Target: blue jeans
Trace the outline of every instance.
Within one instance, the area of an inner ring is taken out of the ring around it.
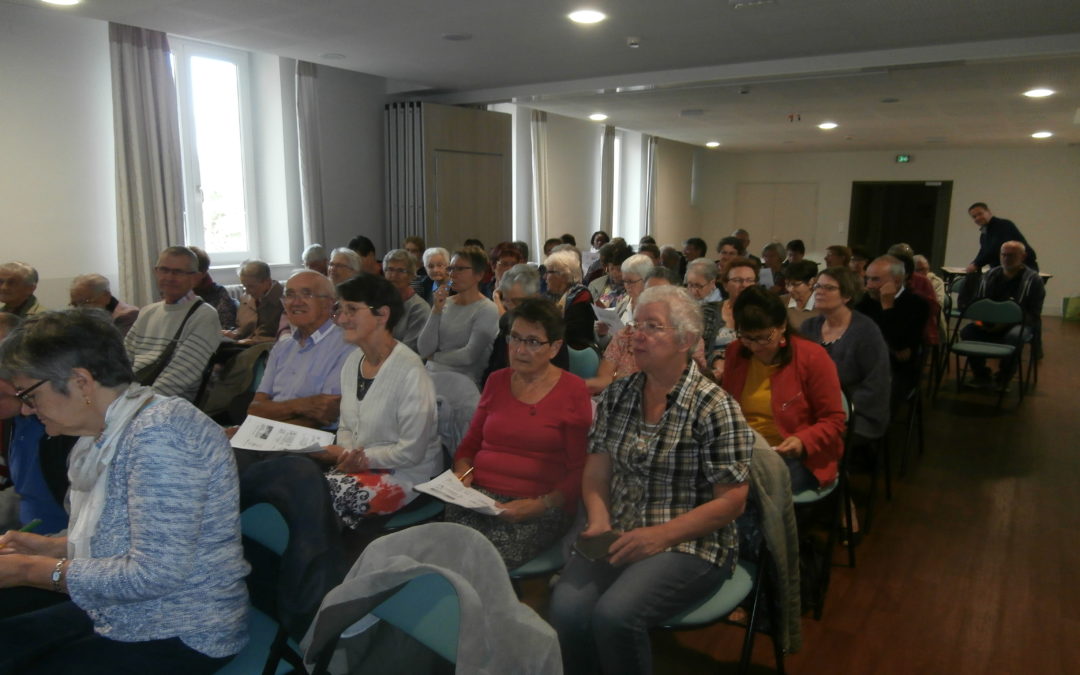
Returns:
[[[558,633],[565,674],[594,673],[599,668],[602,672],[623,675],[652,673],[651,647],[647,630],[706,597],[731,575],[731,569],[722,569],[697,556],[676,552],[662,552],[627,566],[613,567],[605,562],[593,562],[575,553],[563,571],[551,598],[550,621]]]
[[[186,675],[214,673],[232,658],[211,658],[187,646],[178,638],[163,639],[140,642],[121,642],[96,634],[89,616],[72,602],[68,601],[0,621],[0,673],[35,673],[93,675],[120,674],[143,675],[148,673]]]

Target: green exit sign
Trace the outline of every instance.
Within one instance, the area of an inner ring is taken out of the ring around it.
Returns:
[[[895,156],[895,163],[910,163],[913,158],[910,154],[899,154]]]

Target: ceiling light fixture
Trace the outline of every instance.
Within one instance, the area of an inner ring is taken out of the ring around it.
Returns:
[[[1049,131],[1040,131],[1032,134],[1031,133],[1031,137],[1037,139],[1044,139],[1052,137],[1053,133]]]
[[[594,113],[589,115],[590,120],[599,122],[608,119],[608,115],[601,113]]]
[[[575,23],[584,24],[595,24],[604,20],[608,17],[602,12],[590,9],[581,9],[570,13],[567,17]]]
[[[818,128],[824,130],[831,130],[837,128],[839,125],[836,123],[831,121],[827,121],[818,125]]]
[[[83,0],[42,0],[44,3],[53,5],[64,6],[73,6],[81,3]]]
[[[1050,96],[1056,93],[1054,90],[1046,88],[1035,88],[1024,92],[1024,96],[1031,98],[1041,98]]]
[[[715,148],[720,147],[721,143],[718,141],[710,141],[705,144],[707,148]]]

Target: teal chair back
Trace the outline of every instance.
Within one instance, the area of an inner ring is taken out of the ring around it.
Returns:
[[[584,379],[592,378],[596,375],[600,362],[600,358],[599,353],[593,348],[577,349],[568,347],[570,367],[570,372]]]
[[[458,599],[453,585],[440,574],[430,573],[413,578],[397,592],[373,610],[372,614],[400,629],[451,663],[456,663],[460,614]]]
[[[970,320],[1001,324],[1017,324],[1023,322],[1023,313],[1019,305],[1012,301],[996,301],[984,298],[972,303],[964,312],[964,318]]]
[[[278,555],[283,555],[287,547],[289,539],[289,529],[286,522],[278,510],[270,504],[265,502],[256,504],[243,511],[241,515],[241,528],[243,535],[261,544]]]

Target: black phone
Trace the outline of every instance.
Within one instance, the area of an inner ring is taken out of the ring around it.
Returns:
[[[619,536],[617,532],[610,530],[596,536],[587,538],[579,536],[574,545],[575,550],[590,561],[597,561],[607,557],[610,547]]]

